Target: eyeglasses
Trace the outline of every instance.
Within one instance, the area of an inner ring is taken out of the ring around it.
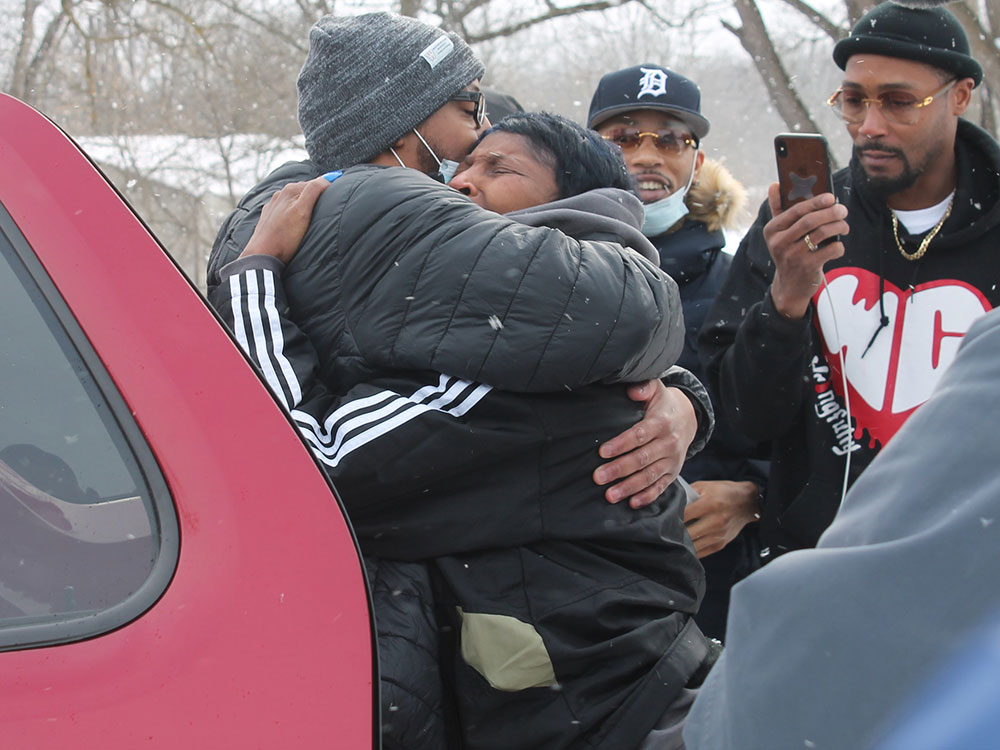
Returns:
[[[479,91],[469,91],[463,90],[450,97],[450,101],[470,102],[474,102],[474,109],[472,112],[477,129],[481,127],[486,113],[486,101],[483,92]]]
[[[661,130],[654,132],[641,132],[637,129],[622,129],[601,135],[606,140],[610,141],[616,145],[623,151],[631,151],[639,148],[643,138],[650,137],[656,149],[673,154],[680,154],[688,147],[697,148],[697,141],[688,134],[681,131],[669,130]]]
[[[930,105],[934,99],[947,91],[958,82],[957,77],[925,97],[919,98],[904,90],[886,91],[873,98],[864,97],[858,90],[841,88],[828,98],[827,104],[843,119],[848,123],[855,124],[862,122],[865,118],[870,105],[877,105],[881,114],[887,121],[898,124],[911,125],[916,123],[922,109]]]

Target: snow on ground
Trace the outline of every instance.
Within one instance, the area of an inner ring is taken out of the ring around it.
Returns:
[[[213,195],[236,200],[276,166],[288,161],[306,159],[302,138],[281,138],[265,135],[239,134],[210,138],[198,138],[176,135],[100,136],[78,138],[77,142],[94,161],[114,166],[140,178],[153,180],[196,196]]]

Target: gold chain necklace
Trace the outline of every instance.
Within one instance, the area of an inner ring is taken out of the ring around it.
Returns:
[[[890,210],[892,217],[892,225],[894,237],[898,248],[903,257],[910,261],[916,261],[923,257],[927,250],[931,241],[939,231],[951,213],[954,197],[954,193],[943,215],[936,225],[931,229],[920,243],[917,250],[911,254],[906,251],[898,235],[898,220],[894,211]]]

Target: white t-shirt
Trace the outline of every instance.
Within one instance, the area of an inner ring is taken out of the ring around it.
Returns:
[[[936,225],[944,215],[954,196],[954,190],[943,201],[931,207],[915,210],[892,210],[898,220],[906,229],[910,235],[921,235]]]

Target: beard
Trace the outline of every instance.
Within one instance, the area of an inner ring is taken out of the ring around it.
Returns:
[[[868,187],[877,195],[884,200],[913,186],[941,151],[940,147],[930,149],[919,165],[913,166],[902,149],[886,146],[876,139],[853,147],[853,161],[858,165],[858,169]],[[892,154],[898,157],[902,166],[901,171],[895,176],[870,175],[862,165],[860,159],[861,154],[867,150],[873,150]]]
[[[422,172],[432,176],[440,171],[440,163],[433,155],[439,153],[439,147],[428,138],[421,133],[417,137],[417,149],[416,151],[417,169]],[[414,134],[417,134],[418,130],[414,129]],[[431,149],[433,149],[434,154],[431,153]]]
[[[423,149],[420,156],[418,156],[419,170],[429,175],[433,175],[439,172],[439,163],[424,149]]]

